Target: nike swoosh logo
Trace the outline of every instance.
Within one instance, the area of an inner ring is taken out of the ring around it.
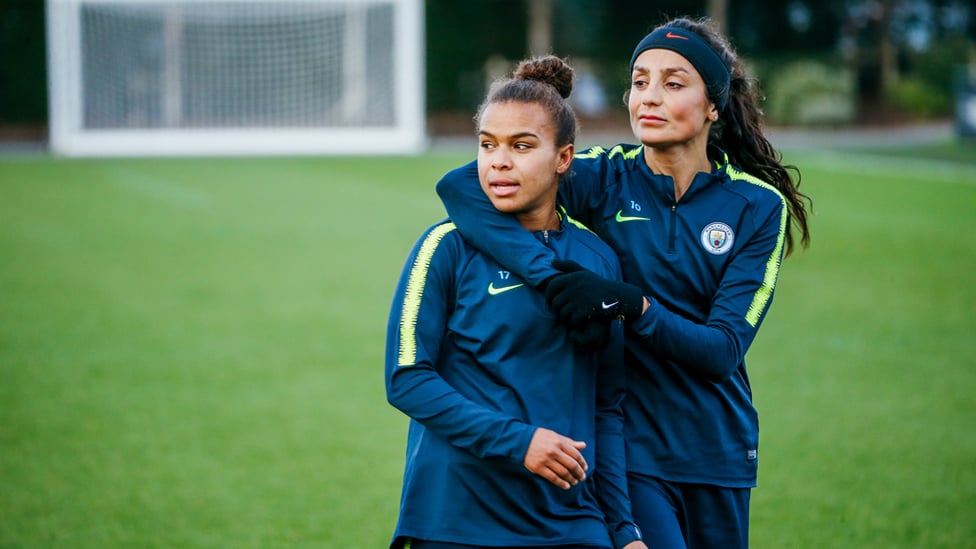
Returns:
[[[615,302],[608,304],[605,302],[601,302],[601,305],[604,310],[606,310],[610,309],[615,306],[618,305],[619,301],[615,301]]]
[[[622,210],[617,212],[615,219],[619,223],[631,221],[650,220],[650,218],[644,217],[622,216]]]
[[[684,40],[688,40],[689,38],[687,37],[675,34],[670,31],[666,32],[666,37],[671,39],[675,39],[675,38]]]
[[[509,286],[497,287],[494,286],[493,282],[489,284],[488,291],[489,295],[496,295],[518,288],[523,286],[525,284],[518,284]]]

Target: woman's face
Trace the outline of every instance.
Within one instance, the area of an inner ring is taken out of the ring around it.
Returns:
[[[479,178],[483,190],[497,209],[503,212],[515,214],[527,229],[540,230],[548,227],[533,225],[532,220],[550,219],[553,214],[559,176],[567,171],[571,163],[574,149],[573,145],[555,146],[556,128],[543,107],[535,103],[501,102],[488,105],[483,112],[480,120],[478,166]]]
[[[687,59],[675,52],[663,49],[650,49],[641,53],[636,60],[632,74],[628,103],[632,130],[636,138],[646,145],[657,148],[684,145],[703,140],[707,143],[709,124],[718,118],[717,108],[707,97],[705,84],[699,73]]]

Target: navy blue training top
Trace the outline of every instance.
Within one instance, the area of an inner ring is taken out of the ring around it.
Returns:
[[[564,327],[547,309],[543,294],[465,242],[450,221],[429,227],[411,251],[396,289],[389,319],[386,353],[387,400],[410,417],[400,512],[391,547],[401,547],[409,538],[485,546],[583,545],[597,547],[620,547],[637,537],[626,492],[622,401],[625,394],[621,323],[615,325],[616,340],[603,353],[575,354]],[[527,470],[522,461],[537,427],[543,427],[588,444],[582,452],[590,468],[585,481],[565,491]],[[564,221],[560,230],[535,233],[519,230],[560,257],[572,259],[604,276],[620,279],[619,263],[613,251],[593,233]]]
[[[576,154],[572,176],[561,181],[558,200],[570,215],[580,220],[613,247],[620,259],[624,280],[641,287],[651,307],[627,328],[626,337],[629,394],[624,404],[628,471],[677,482],[699,483],[730,487],[754,487],[757,476],[758,448],[758,421],[744,358],[770,306],[783,254],[788,218],[786,202],[774,187],[729,165],[724,152],[712,147],[709,151],[714,167],[710,173],[699,173],[680,201],[675,201],[672,177],[653,173],[644,160],[642,145],[619,145],[608,150],[598,147]],[[518,224],[496,212],[479,186],[475,162],[451,171],[437,184],[437,191],[464,238],[534,285],[559,272],[550,267],[554,255],[534,240],[518,233]]]

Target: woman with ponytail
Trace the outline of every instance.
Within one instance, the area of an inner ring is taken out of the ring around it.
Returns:
[[[798,190],[798,170],[785,164],[763,134],[757,91],[728,42],[705,21],[679,18],[657,27],[637,44],[630,59],[631,85],[625,96],[637,145],[597,147],[576,154],[570,175],[561,181],[558,206],[611,244],[622,262],[623,282],[609,279],[583,265],[560,258],[538,240],[519,233],[515,220],[494,210],[479,186],[473,163],[451,171],[436,186],[455,225],[466,240],[525,281],[543,290],[550,308],[577,344],[588,345],[605,337],[605,326],[617,319],[624,319],[628,394],[624,404],[628,487],[635,520],[649,548],[741,548],[748,547],[749,500],[757,479],[759,439],[758,421],[744,359],[772,303],[781,262],[798,244],[808,246],[807,210],[810,200]]]
[[[448,219],[429,228],[417,242],[403,270],[390,313],[386,353],[386,389],[389,402],[410,417],[400,513],[390,547],[417,549],[646,549],[632,518],[626,488],[622,401],[625,394],[622,322],[605,328],[609,341],[580,353],[556,317],[548,311],[544,294],[465,242]],[[495,84],[476,116],[479,149],[475,180],[493,212],[505,212],[525,236],[545,243],[556,256],[577,263],[601,277],[620,281],[620,264],[612,249],[555,208],[558,184],[573,162],[576,118],[567,101],[573,86],[573,71],[561,58],[547,56],[522,62],[511,79]]]

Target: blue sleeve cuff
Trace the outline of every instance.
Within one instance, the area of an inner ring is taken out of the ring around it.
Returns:
[[[640,529],[636,524],[629,523],[618,527],[615,531],[611,531],[611,537],[615,549],[619,549],[635,541],[639,541],[643,539]]]
[[[526,455],[532,439],[536,431],[537,427],[529,424],[524,424],[519,435],[515,454],[511,456],[511,460],[519,464],[524,464]]]

